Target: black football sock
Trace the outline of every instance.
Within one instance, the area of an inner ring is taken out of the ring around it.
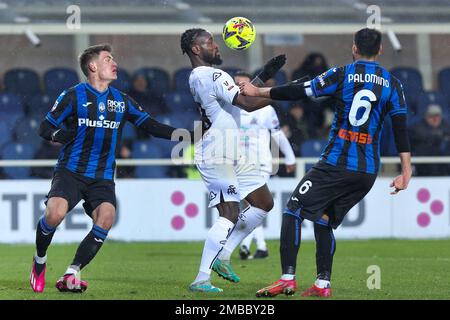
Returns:
[[[73,261],[71,265],[79,268],[80,270],[86,266],[95,256],[100,249],[107,237],[108,231],[98,226],[94,225],[92,229],[80,244],[78,248]]]
[[[295,275],[296,269],[296,265],[297,257],[301,241],[301,228],[302,218],[284,212],[282,219],[282,225],[280,239],[280,251],[282,270],[282,274],[290,274]]]
[[[328,224],[325,220],[320,220],[314,224],[314,231],[316,243],[316,257],[317,275],[317,279],[325,280],[330,281],[331,277],[333,258],[336,248],[336,244],[332,228]]]
[[[48,248],[52,240],[54,234],[57,229],[48,225],[45,220],[45,216],[42,216],[39,220],[37,224],[36,231],[36,252],[37,256],[41,258],[45,257]],[[35,269],[38,276],[42,271],[45,265],[40,263],[35,263]]]

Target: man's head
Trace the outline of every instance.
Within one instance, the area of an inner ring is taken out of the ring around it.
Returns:
[[[117,69],[118,67],[111,54],[113,48],[108,44],[99,44],[87,48],[80,54],[79,59],[80,66],[84,74],[88,78],[93,76],[101,80],[108,81],[112,81],[117,79]]]
[[[148,83],[147,79],[145,75],[141,73],[137,73],[133,78],[133,89],[137,91],[138,92],[146,92],[148,88]]]
[[[248,73],[244,71],[238,71],[234,76],[234,80],[236,84],[239,84],[241,82],[250,82],[252,78],[252,76]]]
[[[380,31],[374,29],[364,28],[355,33],[354,38],[354,43],[352,47],[353,60],[364,59],[375,59],[382,51],[382,46],[381,44],[382,36]]]
[[[187,54],[191,60],[192,63],[198,65],[220,65],[222,62],[219,51],[218,45],[214,40],[212,34],[204,29],[198,28],[188,29],[182,34],[180,43],[182,52]]]
[[[436,128],[440,126],[442,122],[442,109],[440,106],[435,104],[430,104],[432,105],[429,105],[425,114],[425,119],[428,125],[432,127],[432,128]]]

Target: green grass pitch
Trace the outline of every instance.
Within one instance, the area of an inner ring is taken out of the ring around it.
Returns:
[[[0,245],[0,299],[163,299],[176,300],[221,299],[231,300],[246,299],[257,299],[254,292],[278,279],[280,272],[278,241],[268,241],[270,255],[268,259],[240,261],[235,253],[233,257],[233,264],[242,281],[236,284],[227,282],[214,274],[212,283],[225,291],[219,294],[202,294],[190,292],[186,289],[197,273],[203,242],[177,243],[125,243],[109,241],[104,246],[93,262],[82,271],[82,278],[90,283],[88,289],[84,294],[59,293],[54,286],[56,281],[64,272],[74,255],[77,245],[52,245],[48,251],[47,287],[43,294],[35,294],[30,289],[28,279],[34,247],[30,245]],[[450,240],[372,240],[350,241],[338,240],[334,262],[332,283],[334,294],[333,299],[450,299],[450,278],[448,274],[450,259]],[[315,269],[315,242],[305,241],[301,244],[297,275],[299,291],[306,289],[314,281]],[[367,273],[367,268],[372,265],[380,266],[381,273],[381,289],[367,289],[367,280],[371,274]],[[292,297],[279,296],[273,299],[305,299],[298,292]]]

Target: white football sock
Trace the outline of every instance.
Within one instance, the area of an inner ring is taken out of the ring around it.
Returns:
[[[291,274],[284,274],[281,276],[281,280],[295,280],[295,275]]]
[[[267,246],[264,237],[264,230],[262,224],[255,228],[255,230],[251,233],[253,234],[256,241],[257,246],[257,250],[267,251]]]
[[[45,257],[39,257],[36,253],[35,258],[36,263],[41,264],[42,264],[46,263],[47,259],[47,255],[43,256]]]
[[[267,212],[259,208],[254,207],[250,206],[239,215],[238,221],[223,249],[218,258],[225,261],[229,261],[233,251],[245,237],[253,231],[256,227],[260,225],[267,214]]]
[[[330,281],[319,279],[318,279],[315,281],[315,285],[318,287],[324,289],[322,288],[327,288],[331,287],[331,285]]]
[[[80,268],[79,267],[74,265],[70,265],[66,271],[65,274],[71,274],[76,275],[80,272]]]
[[[234,225],[232,222],[225,218],[219,217],[211,228],[208,232],[203,251],[198,275],[194,282],[204,281],[209,280],[211,272],[212,263],[218,255],[227,241],[227,237],[229,232],[233,229]]]
[[[254,237],[254,232],[251,232],[248,236],[244,238],[244,239],[241,243],[241,247],[244,246],[246,246],[250,251],[251,244]]]

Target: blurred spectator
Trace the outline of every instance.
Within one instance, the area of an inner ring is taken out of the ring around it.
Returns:
[[[162,114],[167,113],[167,109],[164,101],[162,97],[151,94],[151,90],[149,88],[150,83],[145,75],[141,73],[137,73],[133,75],[132,82],[132,87],[129,94],[143,109],[149,113],[152,117],[156,117]],[[150,137],[147,133],[137,128],[136,129],[138,139],[147,139]]]
[[[56,159],[59,157],[59,153],[61,148],[61,144],[52,142],[46,140],[42,140],[42,142],[40,146],[34,155],[34,159]],[[31,167],[31,176],[44,179],[49,179],[53,177],[54,167],[53,166],[49,167]]]
[[[450,138],[450,128],[448,123],[442,118],[442,108],[438,105],[433,104],[429,105],[422,121],[418,123],[410,128],[410,140],[412,152],[414,156],[442,156],[450,154],[449,144]],[[430,165],[426,164],[416,165],[416,174],[423,176],[431,176],[450,175],[450,170],[449,165],[443,164],[434,164]]]
[[[132,143],[132,141],[128,140],[124,140],[121,145],[119,150],[118,159],[131,159]],[[117,178],[134,178],[135,176],[135,166],[117,166]]]
[[[301,144],[306,140],[311,138],[311,129],[305,115],[304,105],[304,101],[294,101],[291,105],[289,110],[288,121],[289,126],[290,130],[290,141],[296,156],[301,156],[300,151]],[[289,134],[285,136],[289,138]]]
[[[292,76],[292,80],[300,79],[307,76],[309,81],[310,80],[329,69],[327,62],[324,56],[320,53],[313,52],[313,53],[308,54],[304,60],[298,68],[294,70]]]

